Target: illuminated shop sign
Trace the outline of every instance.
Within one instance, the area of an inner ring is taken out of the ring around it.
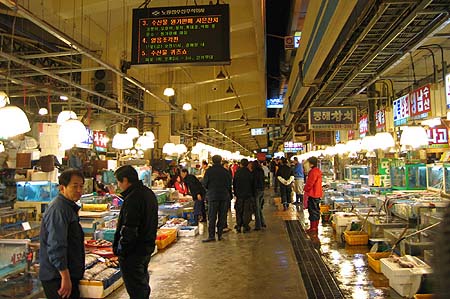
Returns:
[[[359,125],[359,129],[360,137],[365,137],[368,132],[368,116],[366,115],[364,115],[360,117]]]
[[[266,108],[273,108],[282,109],[284,104],[284,100],[281,98],[273,98],[271,99],[267,99],[266,104]]]
[[[382,130],[385,128],[386,124],[386,113],[385,109],[382,109],[375,111],[375,115],[376,129],[378,130]]]
[[[399,126],[405,124],[410,115],[410,108],[409,95],[404,95],[393,102],[393,110],[394,108],[393,114],[394,124],[395,126]]]
[[[449,146],[448,141],[448,130],[446,127],[442,126],[438,126],[438,127],[429,128],[427,131],[428,136],[431,147],[447,147]]]
[[[413,91],[410,95],[410,114],[411,118],[417,119],[426,118],[431,110],[431,105],[430,84],[424,86]]]
[[[357,128],[357,115],[358,115],[356,107],[310,107],[309,110],[309,128],[313,130],[328,130],[332,131],[339,130],[351,130]]]
[[[267,133],[267,132],[266,128],[252,128],[251,131],[251,135],[254,136],[266,135]]]
[[[289,142],[285,142],[284,145],[284,152],[296,153],[304,149],[303,144],[304,143],[296,143],[291,141]]]

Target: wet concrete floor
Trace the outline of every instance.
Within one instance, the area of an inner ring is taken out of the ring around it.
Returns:
[[[304,223],[308,214],[293,206],[287,211],[282,211],[281,205],[265,204],[265,215],[268,228],[263,231],[253,231],[248,234],[238,234],[232,230],[226,234],[223,241],[205,244],[200,241],[205,237],[205,226],[200,226],[201,236],[180,238],[177,242],[153,257],[149,267],[151,274],[152,298],[202,299],[211,298],[219,299],[238,298],[274,298],[278,299],[289,298],[307,298],[305,289],[287,232],[284,220],[298,220]],[[381,274],[377,274],[368,267],[366,254],[369,250],[369,246],[346,246],[339,242],[331,227],[321,224],[317,235],[311,238],[317,248],[322,254],[323,259],[335,276],[341,289],[347,298],[361,299],[370,298],[380,299],[384,298],[395,299],[402,298],[389,287],[388,280]],[[123,286],[107,298],[109,299],[129,298]],[[267,196],[267,202],[273,202]]]
[[[190,237],[179,238],[177,242],[165,250],[160,252],[152,258],[149,268],[151,272],[150,284],[152,288],[151,298],[158,299],[194,299],[212,298],[216,299],[241,298],[272,298],[276,299],[307,298],[306,293],[284,223],[284,219],[297,218],[296,213],[278,211],[275,206],[267,204],[265,210],[267,229],[260,231],[253,231],[247,234],[241,234],[231,231],[224,235],[224,241],[204,244],[200,241],[207,236],[201,235],[194,238]],[[108,299],[129,298],[123,286],[108,297]],[[200,226],[202,233],[205,227]]]

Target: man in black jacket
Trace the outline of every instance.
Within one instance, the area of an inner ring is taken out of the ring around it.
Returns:
[[[206,218],[205,199],[206,191],[200,181],[193,175],[188,173],[188,169],[181,169],[181,176],[183,181],[187,186],[192,197],[194,202],[194,225],[198,225],[199,219],[201,215],[201,221],[206,222]]]
[[[84,242],[84,234],[81,226],[79,222],[78,212],[80,208],[76,203],[80,198],[83,192],[84,176],[80,170],[70,169],[63,172],[59,177],[60,193],[50,204],[41,222],[40,239],[40,250],[39,254],[40,266],[39,276],[47,299],[56,299],[65,298],[76,299],[80,298],[79,287],[79,282],[83,277],[85,265]]]
[[[286,158],[283,157],[281,160],[281,165],[278,170],[276,174],[277,178],[277,181],[279,181],[280,192],[284,210],[287,211],[291,202],[291,194],[292,188],[291,186],[294,180],[294,173],[292,169],[288,166],[288,162]]]
[[[209,205],[208,213],[209,217],[209,222],[208,229],[209,235],[208,239],[203,240],[203,242],[211,242],[216,240],[215,238],[216,226],[217,228],[217,233],[219,242],[222,238],[223,230],[225,224],[227,213],[227,201],[229,201],[231,197],[231,189],[232,181],[230,173],[221,165],[222,157],[218,155],[212,156],[213,166],[207,169],[203,180],[203,184],[207,191],[207,197]]]
[[[150,298],[150,292],[148,266],[150,259],[155,247],[155,242],[158,223],[158,205],[156,197],[152,190],[146,187],[139,181],[137,172],[131,165],[126,165],[116,169],[115,176],[117,180],[118,187],[122,190],[121,194],[124,200],[119,216],[117,227],[114,238],[113,248],[114,252],[119,258],[120,267],[127,291],[131,299],[146,298]]]
[[[255,197],[255,230],[261,230],[262,227],[266,227],[265,221],[263,213],[264,197],[265,181],[265,177],[264,172],[259,161],[255,160],[249,164],[251,172],[252,172],[254,181]]]
[[[244,229],[244,233],[250,232],[250,224],[253,208],[255,206],[254,202],[255,198],[255,187],[253,178],[252,174],[248,168],[249,161],[246,159],[242,159],[240,163],[240,167],[237,171],[234,177],[233,182],[233,188],[236,199],[235,207],[236,213],[236,231],[240,234],[242,226]]]

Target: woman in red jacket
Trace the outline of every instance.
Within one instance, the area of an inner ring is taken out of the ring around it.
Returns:
[[[320,218],[320,206],[319,208],[320,201],[323,195],[322,184],[322,174],[321,170],[317,166],[319,160],[315,157],[310,157],[307,161],[309,165],[310,170],[308,174],[306,183],[304,187],[304,192],[306,197],[308,198],[307,203],[308,212],[309,212],[310,227],[306,232],[317,232]]]

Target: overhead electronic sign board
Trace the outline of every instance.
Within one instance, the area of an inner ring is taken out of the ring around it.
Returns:
[[[267,129],[265,128],[252,128],[251,131],[251,135],[254,136],[266,135],[267,133]]]
[[[223,64],[230,63],[230,30],[229,7],[228,3],[218,5],[207,5],[172,7],[138,8],[133,10],[132,51],[132,64],[136,65],[147,64]]]
[[[282,109],[284,105],[284,100],[281,98],[271,98],[266,100],[266,108],[269,108]]]

